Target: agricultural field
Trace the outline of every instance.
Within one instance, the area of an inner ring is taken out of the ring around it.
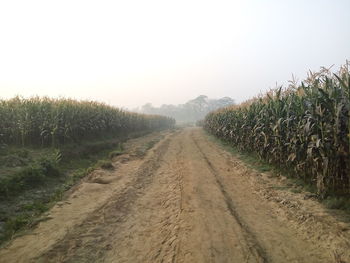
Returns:
[[[337,74],[332,74],[325,70],[318,73],[311,74],[301,85],[291,85],[286,89],[279,88],[270,92],[264,96],[250,100],[242,105],[220,109],[207,115],[204,124],[206,130],[218,137],[223,139],[240,150],[247,152],[257,153],[260,158],[277,167],[290,176],[301,179],[315,187],[318,196],[322,199],[330,195],[335,195],[344,200],[350,195],[350,75],[348,66],[343,66]]]
[[[168,117],[153,115],[147,115],[128,112],[102,103],[87,101],[78,101],[70,99],[54,99],[37,97],[26,99],[18,97],[8,100],[0,100],[0,143],[3,145],[18,145],[25,146],[29,145],[40,146],[50,146],[55,147],[72,142],[79,142],[85,139],[92,139],[104,137],[121,135],[138,131],[152,131],[171,127],[176,123],[173,119]]]
[[[309,263],[350,262],[349,146],[350,73],[345,66],[336,76],[326,71],[312,75],[301,85],[292,85],[287,89],[273,90],[265,96],[209,113],[197,126],[175,126],[174,120],[169,117],[131,113],[99,103],[64,99],[35,98],[29,99],[16,98],[1,102],[0,199],[0,262],[204,262],[302,262]]]
[[[150,133],[172,128],[175,120],[165,117],[132,113],[99,103],[66,99],[33,98],[27,99],[16,97],[11,100],[0,100],[0,242],[6,240],[19,230],[34,223],[37,216],[46,211],[53,204],[61,199],[65,191],[69,189],[79,180],[85,176],[92,170],[99,167],[106,168],[111,168],[111,159],[123,153],[123,143],[130,139]]]
[[[350,38],[349,21],[350,0],[320,0],[298,1],[259,0],[114,1],[76,1],[13,0],[0,3],[0,263],[312,263],[350,263]]]

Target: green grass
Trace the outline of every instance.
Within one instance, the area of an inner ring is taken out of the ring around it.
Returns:
[[[57,177],[61,175],[61,173],[58,167],[59,158],[60,152],[55,151],[50,155],[46,156],[34,161],[28,165],[19,169],[15,172],[9,175],[0,178],[0,199],[5,199],[20,193],[25,190],[29,187],[34,187],[44,183],[47,177]]]
[[[63,198],[65,192],[74,185],[81,179],[96,169],[100,168],[105,169],[110,169],[114,168],[111,161],[112,158],[123,153],[123,141],[145,135],[144,131],[121,137],[89,142],[85,140],[83,143],[66,145],[61,147],[59,151],[51,148],[32,148],[28,147],[24,148],[12,146],[0,150],[0,160],[9,160],[6,162],[0,162],[0,243],[6,241],[19,231],[35,225],[40,220],[40,215],[52,207],[55,203]],[[21,162],[13,161],[21,158]]]
[[[89,174],[96,169],[110,169],[114,168],[112,164],[111,159],[116,156],[124,153],[124,148],[122,143],[129,139],[136,138],[145,135],[150,132],[140,131],[142,132],[130,133],[122,137],[111,137],[104,140],[86,141],[76,144],[65,145],[61,147],[59,151],[51,148],[29,147],[24,148],[12,146],[0,150],[0,160],[5,159],[11,160],[8,162],[0,162],[0,180],[8,180],[6,188],[7,193],[0,198],[0,244],[11,238],[15,234],[21,231],[36,225],[39,222],[46,219],[41,215],[63,198],[65,193],[82,178]],[[17,162],[13,165],[13,160],[22,158],[24,162]],[[0,184],[0,194],[2,188],[6,184]],[[156,143],[152,142],[146,145],[154,145]],[[150,148],[145,145],[140,148]]]
[[[109,153],[109,158],[112,159],[115,157],[116,157],[123,154],[124,153],[124,149],[122,143],[119,143],[117,149]]]
[[[323,200],[322,199],[322,203],[329,209],[338,209],[345,210],[350,213],[350,202],[349,198],[343,197],[330,196]]]
[[[111,170],[115,168],[114,167],[112,163],[110,162],[112,161],[106,160],[99,160],[97,163],[97,167],[99,167],[103,169]]]
[[[293,193],[301,193],[302,191],[302,189],[298,188],[292,188],[289,190]]]
[[[159,142],[159,140],[151,140],[153,141],[149,141],[146,145],[146,150],[149,150],[153,148],[155,144]]]

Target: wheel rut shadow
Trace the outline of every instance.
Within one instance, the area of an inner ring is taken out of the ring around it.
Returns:
[[[208,158],[199,145],[198,141],[194,137],[191,133],[191,138],[208,166],[208,167],[215,178],[215,180],[224,198],[227,207],[231,215],[241,228],[243,236],[247,244],[248,249],[250,253],[254,256],[257,262],[266,263],[271,262],[263,246],[260,244],[255,235],[244,221],[235,208],[234,202],[225,189],[224,185],[221,181],[219,177],[219,173],[218,172]]]
[[[123,190],[116,195],[112,196],[103,206],[90,213],[90,215],[79,225],[65,236],[62,240],[57,243],[48,251],[36,258],[34,262],[103,262],[106,253],[113,244],[113,239],[118,233],[118,229],[122,223],[126,220],[134,204],[143,194],[148,185],[152,183],[154,175],[161,165],[162,159],[169,146],[170,141],[167,138],[155,151],[153,156],[142,164],[137,170],[135,175],[135,179],[130,182]]]

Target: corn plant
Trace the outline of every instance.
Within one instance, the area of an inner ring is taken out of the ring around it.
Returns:
[[[169,117],[139,114],[125,111],[102,103],[86,101],[78,101],[70,99],[56,99],[35,97],[27,99],[18,97],[8,100],[0,100],[0,144],[28,145],[55,146],[71,142],[78,142],[84,139],[89,139],[98,138],[106,136],[116,136],[137,131],[149,131],[168,128],[173,126],[175,121]]]
[[[252,100],[239,107],[239,106],[224,108],[208,114],[205,120],[205,128],[213,134],[230,142],[241,150],[257,152],[261,158],[280,167],[292,171],[294,175],[317,186],[318,193],[322,198],[329,193],[350,194],[350,75],[348,65],[342,67],[339,73],[332,75],[327,71],[309,75],[308,79],[297,86],[293,86],[286,89],[279,88],[271,91],[264,96]]]

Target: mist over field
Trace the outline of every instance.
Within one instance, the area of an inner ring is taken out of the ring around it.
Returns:
[[[337,68],[350,58],[350,29],[348,31],[350,2],[346,0],[310,0],[284,1],[232,0],[206,1],[190,0],[173,2],[156,0],[146,1],[135,0],[127,1],[63,1],[55,2],[39,0],[31,1],[14,0],[0,2],[0,98],[10,98],[18,95],[28,97],[33,95],[92,100],[130,109],[150,103],[159,108],[162,104],[182,104],[202,94],[214,99],[230,97],[239,103],[279,84],[287,84],[294,74],[300,80],[305,78],[308,70],[317,71],[321,66]]]
[[[201,95],[183,104],[176,105],[168,104],[164,104],[159,107],[155,107],[150,103],[144,105],[140,108],[134,110],[139,111],[143,113],[150,114],[155,114],[168,116],[174,118],[178,124],[193,124],[198,121],[203,120],[206,115],[210,112],[220,108],[221,108],[236,104],[232,98],[226,97],[219,99],[209,99],[206,95]]]

